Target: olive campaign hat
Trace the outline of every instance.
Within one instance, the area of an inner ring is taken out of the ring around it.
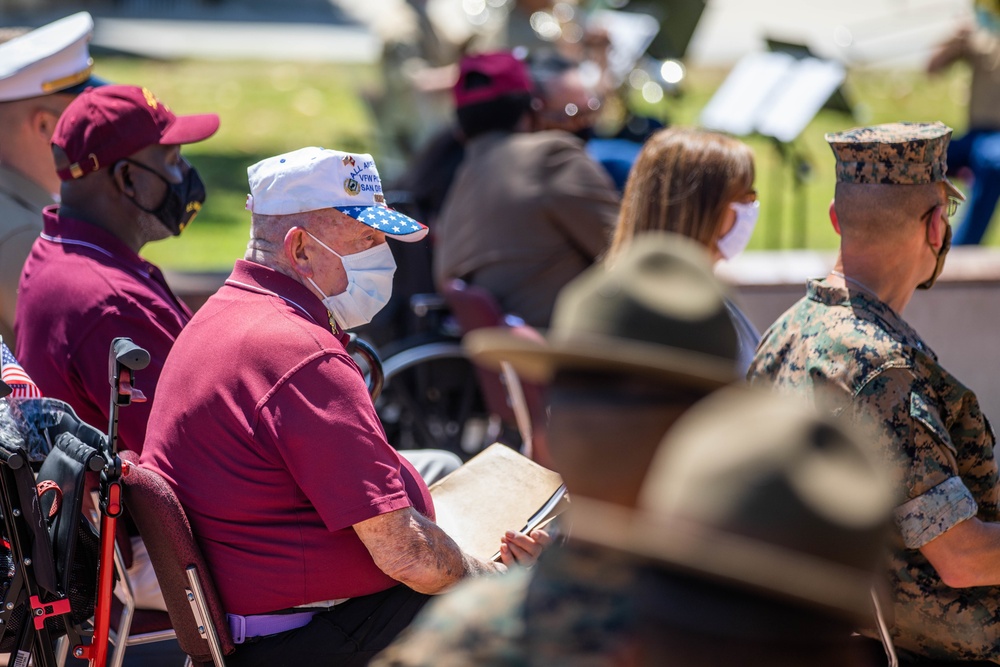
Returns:
[[[836,181],[845,183],[915,185],[943,182],[952,196],[965,200],[964,196],[947,178],[947,149],[952,132],[951,128],[940,122],[926,123],[895,122],[876,126],[857,128],[837,133],[826,134],[825,139],[830,145],[836,158]]]
[[[651,464],[634,509],[575,496],[572,510],[572,538],[633,554],[656,565],[813,608],[818,607],[851,619],[871,615],[871,590],[887,547],[887,533],[896,499],[887,472],[850,432],[790,397],[736,386],[709,395],[684,414],[664,437]]]
[[[547,383],[558,368],[625,372],[673,380],[695,387],[713,389],[736,380],[737,336],[727,311],[725,290],[714,276],[705,248],[688,238],[663,232],[642,234],[612,265],[598,264],[585,271],[562,289],[555,304],[552,324],[542,341],[531,340],[502,328],[473,331],[464,338],[465,347],[475,362],[494,369],[508,361],[523,379]]]

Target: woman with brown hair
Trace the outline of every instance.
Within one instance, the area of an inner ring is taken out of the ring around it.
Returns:
[[[667,128],[651,136],[645,143],[627,181],[618,222],[606,259],[612,262],[635,237],[649,231],[668,231],[692,238],[705,246],[713,262],[735,257],[747,246],[757,220],[759,205],[753,185],[755,174],[753,156],[749,147],[735,138],[714,132],[692,128]],[[726,302],[739,339],[739,361],[742,373],[747,370],[761,335],[731,300]]]

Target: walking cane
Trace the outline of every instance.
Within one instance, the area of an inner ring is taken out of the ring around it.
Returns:
[[[118,407],[135,402],[145,402],[145,396],[133,386],[134,372],[145,368],[150,362],[149,352],[136,345],[128,338],[119,337],[113,340],[109,355],[109,380],[112,388],[109,418],[108,437],[101,453],[105,461],[100,481],[101,538],[97,600],[95,607],[93,640],[90,645],[75,647],[73,656],[89,660],[90,667],[106,667],[110,629],[110,614],[114,583],[114,555],[117,520],[123,510],[121,490],[122,462],[118,455],[117,439],[118,433]]]

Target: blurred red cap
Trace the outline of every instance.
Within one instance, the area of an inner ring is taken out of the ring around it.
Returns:
[[[477,103],[491,101],[512,93],[531,93],[534,87],[527,66],[510,52],[506,51],[471,55],[464,57],[459,64],[459,77],[454,89],[455,106],[459,108]]]

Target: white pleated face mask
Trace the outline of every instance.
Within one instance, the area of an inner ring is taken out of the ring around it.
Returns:
[[[347,276],[348,285],[345,291],[328,297],[311,278],[307,278],[316,290],[325,296],[322,301],[342,330],[347,330],[366,324],[387,304],[392,292],[392,280],[396,266],[391,250],[386,242],[360,252],[344,256],[339,254],[306,230],[306,233],[324,248],[341,259]]]
[[[747,246],[751,238],[759,216],[759,200],[750,203],[736,202],[729,204],[736,214],[736,220],[732,228],[716,242],[717,247],[723,258],[729,260],[740,254]]]

